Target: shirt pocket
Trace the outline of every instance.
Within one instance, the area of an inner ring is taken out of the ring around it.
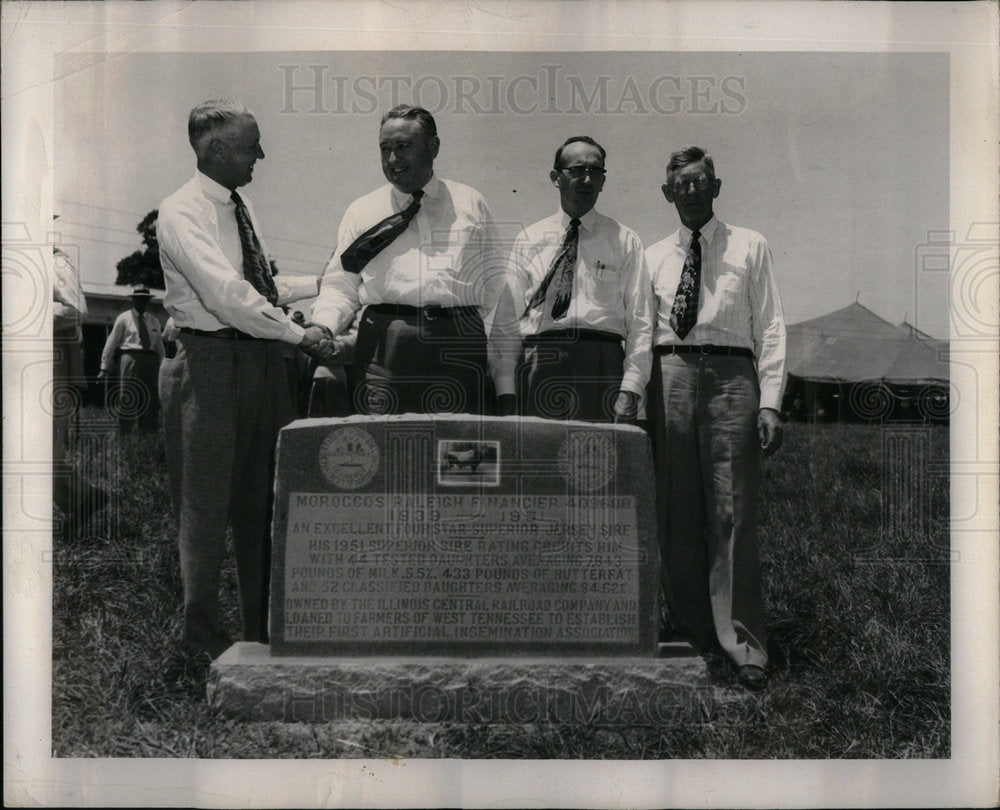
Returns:
[[[717,280],[716,293],[721,303],[730,306],[738,306],[748,294],[746,282],[746,268],[724,263],[723,272]]]
[[[582,274],[587,296],[596,303],[604,307],[612,307],[620,304],[619,280],[620,274],[620,266],[600,264],[596,266],[584,268]]]

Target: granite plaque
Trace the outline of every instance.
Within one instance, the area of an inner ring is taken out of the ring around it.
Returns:
[[[403,415],[296,421],[281,432],[278,449],[271,606],[271,652],[275,655],[655,655],[658,630],[656,610],[659,564],[655,537],[653,468],[648,438],[639,428],[525,418]]]

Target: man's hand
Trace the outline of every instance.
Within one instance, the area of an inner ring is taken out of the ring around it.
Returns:
[[[318,326],[310,325],[305,328],[303,336],[298,346],[308,354],[326,363],[325,358],[335,352],[332,340],[324,329]]]
[[[305,329],[305,333],[299,347],[309,355],[323,364],[329,365],[338,359],[338,350],[333,338],[333,334],[329,328],[306,320],[300,311],[295,311],[292,316],[293,320]],[[318,333],[319,337],[315,338]]]
[[[502,394],[497,397],[497,416],[510,416],[515,415],[517,411],[516,398],[515,394]]]
[[[614,424],[636,424],[638,409],[638,396],[632,392],[622,390],[618,392],[613,408],[614,409]]]
[[[769,456],[779,449],[782,443],[783,435],[783,427],[780,415],[776,410],[769,408],[761,408],[758,415],[757,426],[758,434],[762,451],[765,457]]]

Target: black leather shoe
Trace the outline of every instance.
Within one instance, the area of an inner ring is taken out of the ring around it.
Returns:
[[[764,687],[766,683],[766,674],[764,669],[760,666],[747,664],[738,667],[737,676],[740,683],[745,687],[749,689],[760,689]]]

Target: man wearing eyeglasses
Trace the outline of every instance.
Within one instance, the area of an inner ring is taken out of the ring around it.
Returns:
[[[482,195],[466,185],[435,177],[433,165],[441,145],[433,116],[423,108],[401,104],[384,114],[378,135],[383,174],[390,183],[357,200],[346,210],[338,231],[338,246],[325,270],[311,319],[332,338],[346,332],[361,309],[354,355],[358,373],[355,406],[362,413],[444,412],[483,413],[493,410],[493,387],[489,378],[484,320],[492,314],[504,276],[492,215]]]
[[[759,233],[720,222],[712,210],[721,188],[712,157],[695,145],[670,154],[662,192],[679,214],[681,228],[646,251],[657,306],[653,343],[655,362],[650,381],[650,410],[657,474],[664,586],[673,622],[703,652],[721,648],[735,667],[739,680],[750,689],[764,686],[768,659],[757,538],[759,456],[776,452],[783,438],[779,411],[785,379],[785,326],[767,242]]]
[[[515,242],[507,268],[507,287],[497,308],[492,342],[498,358],[499,413],[604,422],[635,422],[650,371],[650,345],[652,329],[652,299],[642,244],[633,231],[594,209],[605,182],[605,149],[589,136],[575,136],[565,141],[557,150],[549,179],[560,194],[560,211],[524,229]]]

